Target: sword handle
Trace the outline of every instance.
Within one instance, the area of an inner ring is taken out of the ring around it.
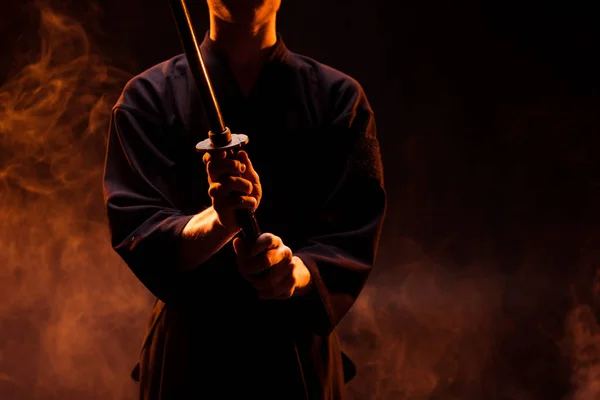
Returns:
[[[240,209],[236,211],[236,216],[238,223],[242,228],[242,233],[245,241],[249,244],[254,243],[258,238],[261,234],[255,215],[253,210],[247,209]]]

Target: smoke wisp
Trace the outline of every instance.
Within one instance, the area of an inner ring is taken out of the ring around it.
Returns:
[[[148,311],[149,296],[111,250],[102,204],[101,178],[109,111],[130,74],[111,67],[105,58],[95,49],[81,23],[69,16],[56,11],[46,3],[38,6],[40,48],[35,60],[9,79],[0,89],[0,252],[0,294],[0,397],[7,399],[66,399],[70,398],[103,399],[131,398],[132,388],[128,375],[135,360]]]

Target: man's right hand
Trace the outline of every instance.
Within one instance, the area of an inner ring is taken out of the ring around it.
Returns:
[[[259,205],[262,195],[262,190],[259,177],[252,165],[245,151],[240,151],[233,157],[226,157],[226,151],[218,153],[206,153],[203,158],[206,167],[209,185],[208,193],[212,200],[212,205],[218,216],[220,224],[232,232],[238,232],[241,228],[237,221],[235,213],[237,209],[250,209],[255,210]]]

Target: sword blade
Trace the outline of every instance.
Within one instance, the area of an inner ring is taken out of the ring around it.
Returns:
[[[202,53],[198,39],[194,29],[190,13],[185,0],[169,0],[169,2],[180,40],[196,85],[204,105],[204,112],[207,118],[211,133],[218,135],[224,133],[227,129],[223,119],[222,115]]]

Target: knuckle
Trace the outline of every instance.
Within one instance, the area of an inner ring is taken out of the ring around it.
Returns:
[[[227,159],[222,160],[223,169],[225,169],[229,172],[230,172],[235,169],[235,161],[234,161],[229,158],[225,158]]]
[[[208,193],[210,197],[217,197],[222,187],[222,185],[218,183],[213,183],[209,186]]]
[[[283,247],[279,247],[278,256],[278,262],[285,263],[286,265],[289,264],[289,259],[287,251]]]
[[[265,249],[269,247],[271,239],[270,240],[270,235],[272,235],[268,233],[264,233],[258,238],[257,242],[257,246],[258,246]]]
[[[267,251],[262,254],[261,259],[261,264],[267,267],[273,265],[276,258],[276,253],[275,255],[273,251]]]
[[[266,238],[266,242],[267,246],[271,247],[276,245],[276,236],[272,235],[273,234],[268,234]]]
[[[267,240],[269,244],[276,244],[277,242],[278,237],[275,235],[271,233],[267,233],[266,236]]]
[[[244,187],[244,184],[242,179],[238,177],[232,177],[228,178],[230,179],[232,186],[233,186],[239,191],[243,191]]]
[[[239,199],[238,204],[241,206],[245,206],[249,205],[249,201],[248,197],[244,196],[240,196]]]
[[[292,250],[287,246],[283,245],[282,248],[283,255],[285,260],[291,261],[293,256]]]
[[[243,180],[242,183],[244,192],[248,194],[252,193],[253,188],[252,184],[248,181],[247,180]]]
[[[229,176],[224,176],[222,177],[221,177],[220,181],[224,188],[226,188],[227,191],[232,191],[235,186],[235,179]]]

